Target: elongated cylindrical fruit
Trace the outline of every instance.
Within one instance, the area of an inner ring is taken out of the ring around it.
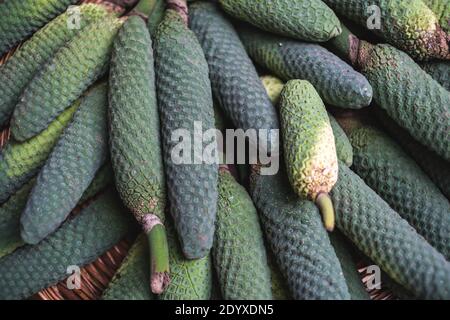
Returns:
[[[352,165],[353,158],[353,154],[352,147],[349,140],[345,133],[336,120],[329,112],[328,114],[330,124],[332,128],[334,137],[337,156],[339,160],[343,162],[349,167]],[[269,97],[274,105],[277,106],[279,102],[281,93],[284,87],[284,83],[279,79],[275,77],[271,76],[262,76],[261,80],[267,92]]]
[[[209,300],[211,294],[213,270],[211,258],[209,254],[203,258],[191,260],[187,259],[183,254],[177,240],[176,234],[169,218],[166,224],[167,229],[170,257],[170,272],[171,280],[166,289],[158,298],[162,300]]]
[[[419,165],[427,174],[431,179],[440,189],[445,196],[450,200],[450,167],[446,161],[433,152],[429,150],[418,142],[405,130],[399,126],[387,115],[385,111],[380,108],[376,108],[376,114],[382,124],[403,148]]]
[[[372,87],[364,76],[357,72],[353,68],[326,49],[316,44],[306,43],[261,32],[254,28],[243,24],[238,29],[240,37],[248,53],[256,62],[269,70],[284,81],[295,79],[304,79],[312,83],[324,101],[329,104],[340,107],[358,109],[369,105],[372,99]]]
[[[146,25],[140,17],[132,16],[124,24],[115,40],[113,48],[109,82],[109,125],[111,158],[115,176],[116,185],[123,201],[143,227],[150,240],[155,224],[149,225],[148,220],[158,220],[163,223],[166,200],[165,182],[161,147],[159,115],[156,97],[154,64],[151,38]],[[168,263],[167,241],[163,235],[162,243],[152,243],[159,248],[164,248],[163,252],[151,252],[151,279],[152,291],[159,294],[167,284],[169,268]],[[159,224],[160,232],[165,229]]]
[[[108,286],[102,295],[102,300],[153,300],[155,297],[150,290],[150,286],[149,285],[150,279],[148,270],[150,270],[147,239],[142,234],[135,242],[128,252],[127,256],[108,285]]]
[[[0,259],[0,299],[23,299],[28,297],[42,289],[55,284],[68,276],[67,271],[68,266],[77,266],[81,267],[91,262],[117,243],[133,229],[133,224],[126,214],[115,193],[107,192],[73,218],[69,220],[53,234],[35,246],[26,246],[15,251],[11,254]]]
[[[14,46],[24,39],[28,37],[34,32],[43,26],[49,21],[64,11],[68,6],[77,2],[76,0],[18,0],[14,1],[4,1],[0,2],[0,57]]]
[[[39,170],[44,164],[47,158],[60,137],[65,128],[71,120],[74,113],[77,109],[79,105],[79,100],[66,110],[51,123],[43,132],[31,139],[21,143],[11,139],[2,150],[0,154],[0,203],[4,202],[10,196],[16,192],[20,187],[32,177],[37,174]]]
[[[416,59],[423,60],[428,60],[433,58],[444,59],[450,59],[449,47],[446,33],[439,26],[439,21],[435,14],[425,4],[422,0],[412,0],[408,1],[394,0],[375,0],[371,1],[363,0],[324,0],[328,5],[338,13],[370,29],[385,40],[401,49]]]
[[[184,255],[192,259],[206,256],[212,246],[217,205],[217,191],[218,165],[213,156],[204,159],[205,154],[213,155],[217,148],[215,132],[201,139],[206,131],[214,128],[214,117],[212,96],[207,63],[200,45],[194,34],[186,26],[182,16],[170,8],[156,31],[154,47],[158,105],[161,119],[162,143],[170,211],[178,233]]]
[[[201,44],[209,66],[209,73],[214,94],[223,110],[232,121],[235,127],[246,131],[250,129],[255,130],[267,129],[267,133],[258,130],[257,134],[267,137],[267,146],[268,150],[278,151],[278,132],[272,131],[279,129],[278,117],[263,87],[253,64],[246,52],[234,28],[217,6],[212,3],[199,2],[190,6],[190,27],[195,33]]]
[[[258,27],[267,31],[307,41],[318,42],[326,41],[336,36],[341,32],[339,20],[332,10],[324,3],[320,0],[262,0],[258,1],[250,0],[218,0],[224,10],[231,15],[237,18],[253,24]]]
[[[37,72],[55,53],[59,49],[73,38],[86,26],[92,22],[103,18],[108,14],[108,10],[104,5],[90,4],[86,4],[78,7],[72,7],[77,9],[79,17],[79,26],[74,27],[68,22],[73,11],[69,10],[59,16],[50,22],[35,34],[21,46],[7,62],[6,64],[0,67],[0,127],[6,124],[19,100],[20,95],[30,81]]]
[[[363,125],[363,126],[350,131],[349,135],[354,151],[354,157],[353,170],[396,211],[416,229],[425,239],[450,261],[450,203],[446,198],[416,163],[413,159],[408,156],[397,143],[381,131],[373,127]]]
[[[272,291],[273,300],[290,300],[291,296],[286,282],[282,274],[272,253],[268,253],[268,262],[270,270],[271,275],[271,279]]]
[[[23,240],[30,244],[36,244],[58,228],[76,205],[93,179],[97,170],[105,163],[108,153],[107,120],[107,84],[101,84],[90,91],[82,100],[79,108],[75,114],[72,121],[63,134],[39,174],[35,185],[28,200],[27,205],[21,217],[21,235]]]
[[[445,88],[449,91],[450,91],[450,61],[434,61],[430,62],[421,64],[421,66],[428,74]]]
[[[368,256],[391,277],[406,288],[422,298],[429,299],[450,299],[450,263],[420,235],[410,225],[352,171],[344,165],[340,163],[338,181],[331,192],[334,202],[336,213],[336,225],[356,246]]]
[[[329,193],[336,182],[338,174],[338,164],[334,136],[325,107],[318,93],[309,82],[300,80],[291,80],[285,85],[280,98],[280,112],[285,162],[290,183],[296,193],[303,198],[313,201],[320,207],[326,228],[331,231],[334,227],[334,216],[331,202],[327,200]]]
[[[328,235],[338,258],[345,277],[348,288],[352,300],[368,300],[370,299],[369,295],[361,278],[358,271],[357,262],[354,257],[351,251],[350,244],[340,232],[336,231]]]
[[[236,182],[226,166],[221,166],[219,174],[219,197],[215,237],[212,255],[223,298],[227,300],[272,300],[270,272],[267,261],[266,250],[264,246],[263,237],[256,210],[252,201],[246,190]]]
[[[374,99],[378,106],[386,110],[388,115],[404,128],[418,141],[437,153],[446,160],[450,162],[450,141],[449,137],[450,119],[450,93],[423,70],[407,54],[389,45],[372,45],[366,42],[360,42],[358,65],[369,80],[374,90]]]
[[[275,175],[259,175],[257,169],[253,168],[251,183],[252,197],[259,212],[266,237],[275,256],[278,265],[288,285],[293,298],[305,300],[312,299],[334,299],[339,300],[351,298],[338,260],[320,218],[320,214],[313,202],[302,200],[291,190],[285,172],[281,171]]]
[[[110,53],[114,37],[124,21],[111,16],[91,24],[82,30],[73,40],[56,52],[54,56],[39,71],[24,90],[14,111],[11,123],[11,132],[14,138],[20,141],[26,140],[34,136],[46,128],[48,124],[80,96],[91,84],[104,75],[107,70],[110,58]]]

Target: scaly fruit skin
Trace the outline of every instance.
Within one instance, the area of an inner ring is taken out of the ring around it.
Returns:
[[[441,84],[441,85],[449,91],[450,91],[450,62],[446,61],[434,61],[432,62],[425,63],[420,65],[427,73],[431,75],[431,77]]]
[[[343,130],[332,115],[328,113],[330,124],[332,128],[335,141],[335,145],[338,159],[344,162],[349,168],[352,164],[353,158],[353,154],[352,147],[348,138]],[[262,76],[261,80],[271,100],[274,105],[278,105],[281,93],[284,87],[284,83],[279,79],[275,77],[271,76]]]
[[[190,5],[190,27],[195,33],[203,48],[209,67],[209,73],[214,94],[226,114],[236,127],[244,130],[253,129],[257,130],[261,129],[270,130],[279,128],[278,117],[263,87],[253,64],[246,52],[234,28],[217,6],[212,3],[200,2]],[[275,151],[278,146],[278,137],[272,132],[268,132],[267,139],[270,148]]]
[[[155,298],[150,289],[150,279],[149,274],[150,266],[148,254],[149,251],[146,237],[142,235],[135,242],[129,251],[126,258],[117,271],[102,296],[102,300],[154,300]]]
[[[80,14],[80,28],[70,28],[68,22],[71,16],[70,11],[67,11],[53,20],[35,34],[19,48],[6,64],[0,67],[0,127],[6,124],[14,109],[19,99],[21,93],[36,73],[53,55],[58,49],[74,38],[79,31],[87,25],[94,21],[102,19],[108,14],[108,10],[103,5],[89,4],[78,6]]]
[[[227,169],[221,168],[219,175],[219,196],[214,245],[212,253],[214,266],[219,280],[222,296],[226,300],[272,300],[270,271],[267,262],[266,251],[264,245],[263,236],[255,207],[245,188],[239,185]]]
[[[268,264],[270,269],[271,277],[271,283],[273,300],[291,300],[289,290],[281,272],[277,264],[276,263],[275,258],[272,253],[268,253]]]
[[[260,78],[267,93],[271,101],[274,106],[277,106],[279,99],[280,96],[284,86],[284,83],[279,79],[275,77],[271,76],[262,76]]]
[[[203,143],[195,142],[187,146],[183,152],[188,155],[187,163],[176,163],[180,154],[176,149],[181,147],[171,139],[176,130],[181,129],[188,133],[190,139],[198,140],[205,131],[214,128],[214,119],[213,104],[207,64],[200,45],[194,35],[187,27],[178,13],[172,10],[166,10],[166,14],[156,33],[154,46],[155,52],[155,64],[158,104],[160,113],[164,162],[170,208],[180,240],[183,253],[187,258],[194,259],[206,256],[212,246],[217,205],[217,195],[218,163],[210,164],[198,156],[200,146],[203,150],[209,145],[208,149],[217,150],[215,135]],[[201,130],[195,130],[195,123],[203,125]]]
[[[95,196],[100,192],[104,190],[109,186],[114,183],[114,173],[110,163],[109,162],[104,165],[97,171],[95,176],[88,188],[84,192],[79,202],[82,203],[87,200]]]
[[[387,111],[388,115],[404,128],[417,140],[450,162],[450,141],[449,137],[450,119],[450,92],[446,90],[433,79],[423,70],[405,53],[389,45],[371,45],[367,43],[362,43],[359,63],[362,70],[374,88],[374,100],[379,106]]]
[[[267,31],[272,32],[286,36],[313,42],[325,42],[341,33],[341,29],[339,20],[332,10],[324,3],[320,0],[262,0],[258,1],[250,0],[218,0],[222,7],[227,13],[237,18],[245,21]]]
[[[427,174],[431,179],[440,189],[446,197],[450,200],[450,167],[446,161],[433,152],[428,150],[427,148],[419,143],[405,130],[399,126],[391,119],[387,115],[385,111],[380,108],[376,108],[376,114],[382,124],[396,140],[419,165]]]
[[[132,16],[125,23],[121,29],[114,43],[109,80],[109,124],[111,159],[114,170],[116,185],[124,203],[135,215],[138,219],[149,212],[156,215],[164,221],[165,196],[165,183],[160,142],[160,128],[156,97],[154,66],[152,48],[152,44],[149,33],[144,22],[140,17]]]
[[[342,128],[333,116],[329,112],[328,115],[330,123],[332,129],[335,140],[335,144],[338,160],[342,162],[349,167],[351,167],[353,163],[353,148],[346,134]]]
[[[0,14],[1,18],[0,25],[0,56],[1,56],[21,41],[43,26],[49,21],[64,11],[68,6],[77,2],[76,0],[17,0],[15,1],[5,1],[0,3]]]
[[[309,82],[300,80],[291,80],[285,85],[280,98],[280,113],[286,165],[290,182],[294,190],[299,196],[314,201],[320,193],[328,193],[336,182],[338,174],[338,163],[333,132],[329,120],[325,107],[317,92]]]
[[[85,28],[70,42],[59,50],[36,75],[24,90],[14,111],[11,123],[11,131],[14,138],[20,141],[26,140],[34,136],[46,128],[48,124],[74,101],[94,82],[106,73],[109,64],[111,47],[115,36],[123,21],[114,17],[107,17],[100,21],[94,22]]]
[[[363,0],[325,0],[323,1],[338,13],[366,27],[368,23],[376,12],[368,7],[375,5],[380,9],[381,29],[376,29],[372,30],[378,35],[393,45],[397,46],[414,58],[420,60],[428,60],[433,58],[444,59],[450,59],[449,47],[447,41],[447,35],[439,26],[439,22],[435,14],[420,0],[402,1],[404,0],[375,0],[371,1]]]
[[[0,299],[24,299],[44,288],[53,285],[67,277],[67,267],[74,265],[81,267],[91,262],[118,242],[134,228],[132,222],[124,212],[116,194],[112,192],[107,192],[72,219],[68,220],[60,229],[37,245],[20,248],[11,254],[0,259]]]
[[[450,203],[440,191],[418,166],[415,161],[402,151],[401,147],[392,140],[385,134],[376,128],[364,126],[351,132],[349,136],[354,149],[354,159],[353,170],[395,210],[417,230],[425,239],[448,259],[450,260],[450,247],[449,243],[450,231]]]
[[[93,179],[97,170],[105,163],[108,153],[107,114],[107,87],[105,83],[94,88],[83,98],[79,108],[73,117],[72,121],[65,131],[53,150],[49,158],[38,175],[37,180],[28,200],[26,208],[21,217],[21,237],[27,243],[36,244],[58,228],[76,205]]]
[[[357,263],[352,255],[350,251],[349,244],[342,234],[337,231],[329,234],[330,240],[333,247],[340,262],[341,267],[343,271],[349,291],[352,300],[370,300],[370,297],[360,276],[357,267]]]
[[[439,20],[441,28],[450,34],[450,2],[447,1],[449,0],[423,0],[423,1],[436,15],[436,16]]]
[[[261,32],[249,26],[241,26],[238,30],[242,41],[249,55],[259,64],[266,68],[285,81],[293,79],[304,79],[312,83],[324,101],[329,104],[344,108],[358,109],[369,105],[372,99],[372,87],[364,76],[357,72],[349,65],[323,47],[315,44],[301,42]]]
[[[204,257],[199,259],[189,260],[184,257],[176,237],[174,229],[172,225],[172,221],[167,221],[166,225],[167,229],[170,258],[170,274],[171,280],[166,289],[158,298],[162,300],[209,300],[211,296],[213,268],[210,255]]]
[[[297,195],[292,192],[284,172],[280,172],[275,176],[263,176],[253,172],[251,182],[252,197],[259,212],[265,234],[279,266],[294,299],[316,300],[327,299],[350,299],[346,283],[338,260],[331,245],[326,231],[323,227],[319,213],[313,202],[298,199]]]
[[[28,141],[21,143],[15,141],[11,141],[1,150],[0,157],[0,203],[4,202],[7,198],[17,191],[22,185],[37,173],[46,160],[54,146],[57,142],[64,129],[71,120],[74,113],[79,106],[79,102],[75,102],[72,107],[66,110],[57,118],[41,133]]]
[[[35,179],[32,179],[21,188],[4,203],[0,207],[0,258],[10,253],[24,244],[20,236],[20,217],[24,209],[25,209],[28,197],[35,182]]]
[[[339,229],[362,251],[368,256],[396,281],[420,297],[427,299],[450,299],[450,263],[420,235],[396,212],[358,177],[355,173],[342,164],[339,165],[339,178],[331,193],[333,198],[336,212],[336,222]]]

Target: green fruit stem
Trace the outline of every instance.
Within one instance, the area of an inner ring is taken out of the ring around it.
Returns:
[[[338,36],[330,40],[329,43],[330,45],[338,56],[349,61],[353,66],[357,63],[359,51],[360,42],[359,38],[355,35],[345,26],[341,23],[342,29],[342,33]]]
[[[151,214],[146,214],[143,219],[143,227],[148,239],[151,265],[150,264],[151,274],[150,279],[151,289],[154,294],[161,294],[170,282],[169,273],[169,254],[166,231],[164,226],[159,218],[155,215]]]
[[[335,215],[332,201],[330,197],[327,193],[319,193],[317,197],[316,196],[315,204],[317,205],[322,216],[324,225],[326,229],[330,232],[334,231],[335,223]]]
[[[151,14],[154,8],[157,1],[155,0],[140,0],[130,13],[130,15],[137,15],[147,20],[149,15]]]

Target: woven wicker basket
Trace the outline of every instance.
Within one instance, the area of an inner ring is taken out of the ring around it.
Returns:
[[[42,290],[30,298],[37,300],[95,300],[100,298],[103,292],[126,256],[128,251],[132,244],[132,239],[124,239],[93,262],[85,267],[81,268],[81,288],[74,290],[68,289],[64,280],[55,285]],[[376,300],[383,300],[394,299],[391,292],[383,288],[384,289],[376,289],[369,291],[371,299]],[[371,282],[373,275],[367,272],[367,265],[362,261],[359,266],[359,273],[364,284]],[[0,134],[0,151],[9,139],[10,135],[9,129],[5,129]],[[19,46],[0,58],[0,65],[6,62],[20,46]],[[104,0],[86,0],[80,2],[100,3]],[[128,5],[137,0],[123,0]]]

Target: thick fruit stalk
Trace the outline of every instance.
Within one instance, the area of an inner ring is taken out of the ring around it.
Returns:
[[[59,50],[36,75],[28,85],[22,94],[19,102],[14,111],[11,126],[12,136],[21,142],[34,136],[46,128],[48,124],[82,94],[89,86],[107,72],[110,56],[110,52],[114,38],[123,21],[114,17],[107,17],[100,21],[94,22],[85,28],[71,41]]]
[[[212,246],[217,205],[217,186],[218,170],[215,133],[206,139],[202,139],[202,135],[208,130],[214,128],[214,119],[213,104],[207,63],[200,45],[194,34],[188,28],[185,22],[186,16],[169,8],[155,35],[155,64],[158,104],[160,111],[163,152],[170,210],[180,240],[183,253],[187,258],[195,259],[207,256]],[[205,159],[203,150],[209,151],[210,159]],[[185,143],[178,142],[181,134]]]
[[[15,299],[25,299],[42,289],[55,284],[67,277],[67,266],[77,266],[81,267],[91,262],[117,243],[133,229],[132,221],[124,213],[124,209],[118,200],[118,195],[112,192],[107,192],[73,218],[69,220],[53,234],[35,246],[25,246],[0,259],[0,299],[4,300]]]
[[[345,133],[336,120],[329,112],[328,115],[332,129],[335,140],[336,151],[338,159],[343,162],[349,167],[352,165],[353,158],[353,154],[352,147]],[[284,87],[284,83],[279,79],[275,77],[271,76],[262,76],[261,80],[267,92],[269,97],[274,105],[278,107],[278,101],[279,103],[281,93]]]
[[[90,91],[82,100],[79,108],[74,115],[73,119],[52,151],[47,161],[38,175],[36,183],[30,195],[25,209],[21,217],[21,237],[26,243],[36,244],[58,228],[76,205],[93,179],[97,171],[104,163],[108,155],[107,126],[107,84],[101,84]]]
[[[334,136],[325,107],[317,92],[309,82],[300,80],[291,80],[285,85],[280,98],[280,110],[282,133],[284,145],[284,153],[289,180],[295,192],[303,198],[314,201],[319,207],[323,217],[325,227],[331,232],[334,228],[334,217],[333,206],[328,194],[336,182],[338,174],[338,164]]]
[[[262,32],[250,26],[241,25],[238,29],[242,41],[248,53],[257,63],[271,71],[275,75],[286,81],[293,79],[304,79],[312,83],[326,103],[339,107],[357,109],[368,106],[372,99],[372,88],[366,78],[357,72],[353,68],[323,47],[316,44],[301,42]]]
[[[0,203],[4,202],[7,198],[13,194],[27,181],[37,173],[46,160],[63,131],[71,120],[74,113],[77,109],[79,105],[79,100],[66,110],[57,118],[41,133],[28,141],[21,143],[11,140],[7,144],[3,149],[0,155]]]
[[[154,293],[161,293],[168,282],[169,265],[166,239],[163,225],[166,202],[165,182],[160,141],[160,127],[155,85],[155,80],[152,44],[148,30],[143,20],[137,16],[132,16],[124,24],[118,34],[113,47],[109,83],[109,133],[112,165],[114,169],[116,185],[123,201],[143,227],[146,226],[146,232],[150,242],[151,255],[151,286]]]
[[[338,258],[344,274],[351,298],[353,300],[369,300],[370,297],[360,276],[358,271],[357,262],[351,251],[351,245],[338,230],[329,235],[330,236],[330,240]]]
[[[387,115],[385,111],[380,108],[376,108],[376,114],[382,124],[396,140],[419,165],[427,174],[431,179],[440,189],[445,196],[450,200],[450,168],[449,163],[419,143],[405,130],[399,126]]]
[[[199,2],[190,6],[190,27],[196,35],[201,44],[209,66],[209,73],[214,94],[225,113],[232,121],[235,127],[247,131],[248,129],[257,130],[261,137],[265,134],[260,129],[267,130],[267,150],[272,150],[277,154],[279,138],[277,129],[279,128],[278,117],[263,87],[253,64],[246,52],[234,28],[217,6],[211,3]]]
[[[408,1],[398,0],[375,0],[371,1],[363,0],[324,0],[328,5],[338,13],[357,22],[365,27],[375,22],[375,28],[372,28],[375,33],[391,44],[396,46],[407,53],[415,59],[423,60],[427,60],[435,58],[442,59],[450,59],[449,45],[446,33],[440,28],[438,19],[434,13],[420,0],[412,0]],[[376,14],[382,14],[379,18],[381,21],[379,29],[376,26]],[[379,12],[377,12],[374,6],[378,7]]]
[[[163,19],[165,13],[166,5],[166,0],[155,0],[155,3],[152,11],[149,15],[147,21],[147,26],[151,35],[154,36],[155,33],[159,25],[159,24]]]
[[[72,13],[70,10],[62,14],[47,24],[22,45],[7,62],[6,64],[0,67],[0,128],[7,123],[19,99],[20,95],[36,73],[54,54],[57,50],[68,42],[80,32],[84,27],[93,22],[101,19],[108,15],[108,8],[102,5],[92,4],[86,4],[78,7],[74,7],[80,15],[79,21],[80,25],[75,28],[68,23]]]
[[[43,26],[49,21],[64,11],[68,6],[77,2],[76,0],[17,0],[13,1],[0,1],[0,57],[14,46],[37,30]]]
[[[171,272],[171,280],[166,289],[158,298],[162,300],[209,300],[211,292],[212,284],[213,268],[210,255],[208,255],[202,258],[193,260],[189,260],[185,258],[177,240],[175,231],[169,219],[167,221],[167,230],[169,247]]]
[[[252,201],[246,190],[233,178],[227,166],[223,165],[220,169],[219,176],[219,196],[214,245],[212,252],[213,260],[221,288],[222,296],[225,300],[272,300],[270,272],[267,262],[266,250],[264,246],[263,237],[256,210]]]
[[[127,256],[102,295],[102,300],[154,300],[155,297],[150,290],[150,286],[148,284],[150,281],[148,270],[150,269],[149,258],[148,253],[149,251],[145,235],[140,235],[129,251]]]
[[[321,42],[326,41],[340,34],[341,30],[339,20],[332,10],[324,3],[320,0],[261,0],[257,1],[251,0],[218,0],[224,10],[232,16],[250,23],[264,30],[303,40],[315,42]]]
[[[344,165],[340,164],[338,181],[331,192],[336,212],[336,223],[338,228],[362,251],[368,256],[396,281],[420,297],[428,299],[450,299],[450,263],[420,235],[396,212],[354,173]]]
[[[281,171],[276,175],[260,175],[258,167],[253,167],[251,181],[252,198],[259,212],[265,234],[280,269],[294,299],[334,299],[339,300],[351,298],[338,260],[329,240],[327,233],[321,222],[319,213],[314,203],[306,200],[301,200],[291,189],[285,173]]]
[[[413,159],[408,156],[395,141],[381,131],[371,126],[360,124],[360,127],[349,131],[349,137],[353,146],[354,156],[353,170],[395,210],[417,230],[425,239],[448,259],[450,260],[450,247],[448,242],[450,234],[450,203],[440,191],[420,168]]]

